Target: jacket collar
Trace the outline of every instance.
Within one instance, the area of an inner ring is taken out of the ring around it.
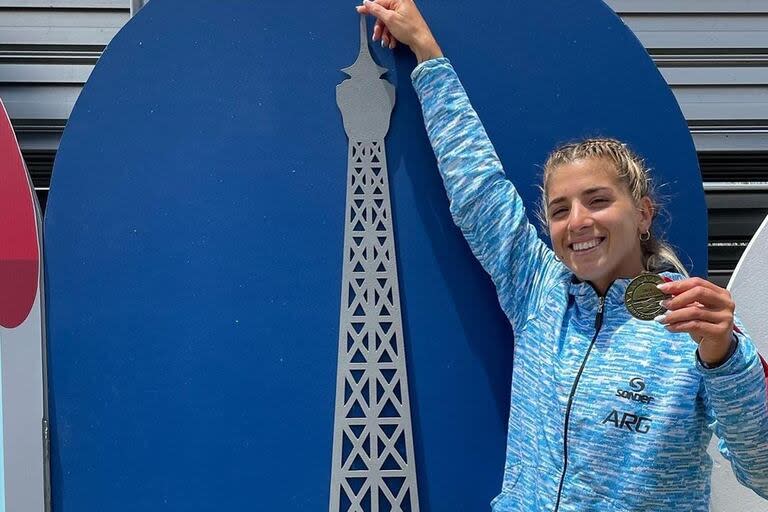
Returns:
[[[579,280],[575,275],[572,275],[569,287],[569,293],[581,308],[593,309],[597,307],[599,296],[597,289],[593,286],[591,282]],[[631,278],[620,278],[612,282],[605,295],[604,308],[611,309],[615,307],[624,305],[624,295]]]

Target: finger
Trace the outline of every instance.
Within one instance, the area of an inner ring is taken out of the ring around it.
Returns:
[[[704,343],[711,348],[715,346],[722,346],[728,344],[731,338],[731,332],[722,330],[716,325],[696,320],[676,323],[665,327],[669,332],[687,333],[696,343],[701,345]]]
[[[382,32],[385,27],[385,26],[382,21],[377,19],[374,26],[372,40],[375,41],[379,40],[381,38]]]
[[[712,324],[711,324],[697,320],[691,320],[683,322],[679,322],[665,326],[665,327],[669,332],[678,333],[687,333],[695,342],[699,343],[704,339],[719,339],[722,335],[721,331]]]
[[[390,42],[390,35],[386,27],[382,34],[381,41],[381,46],[384,47],[388,47]]]
[[[363,4],[367,14],[370,14],[374,16],[385,24],[392,19],[393,11],[390,10],[383,6],[379,3],[370,1],[371,0],[365,0]]]
[[[663,301],[662,306],[669,310],[674,310],[694,305],[698,303],[706,308],[721,310],[731,310],[731,306],[732,302],[728,293],[722,293],[717,290],[713,290],[707,287],[697,286],[683,292]]]
[[[394,49],[397,45],[398,40],[394,37],[391,37],[391,41],[389,47],[390,49]]]
[[[686,291],[695,287],[700,286],[714,290],[723,290],[723,289],[708,281],[697,277],[689,278],[676,281],[672,281],[660,284],[658,288],[665,293],[673,295],[678,295]]]
[[[728,314],[720,311],[715,311],[708,309],[695,306],[690,306],[676,310],[671,310],[664,314],[657,317],[657,322],[667,326],[692,321],[704,322],[719,326],[723,331],[730,321]]]

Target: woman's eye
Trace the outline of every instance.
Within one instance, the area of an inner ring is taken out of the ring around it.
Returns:
[[[556,218],[560,217],[566,212],[566,208],[560,208],[550,212],[550,217],[552,218]]]
[[[603,205],[609,202],[607,198],[594,198],[592,202],[593,205]]]

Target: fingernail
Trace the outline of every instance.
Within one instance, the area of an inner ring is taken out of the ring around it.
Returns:
[[[659,303],[660,306],[666,309],[668,309],[667,307],[669,303],[669,300],[667,299],[663,299],[665,300],[660,300]]]
[[[395,46],[394,42],[391,42],[389,46],[389,49],[393,49]]]
[[[654,321],[660,323],[664,323],[667,317],[666,313],[661,315],[659,315],[654,318]]]
[[[381,47],[383,48],[385,45],[383,38],[381,41]]]

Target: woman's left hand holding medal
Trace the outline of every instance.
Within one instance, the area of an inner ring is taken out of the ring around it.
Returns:
[[[698,345],[699,358],[708,365],[717,365],[723,362],[729,354],[733,337],[735,304],[730,293],[726,290],[701,278],[695,277],[661,284],[657,287],[664,293],[673,297],[662,301],[662,306],[668,310],[665,314],[659,316],[654,319],[663,325],[671,332],[687,332]]]

